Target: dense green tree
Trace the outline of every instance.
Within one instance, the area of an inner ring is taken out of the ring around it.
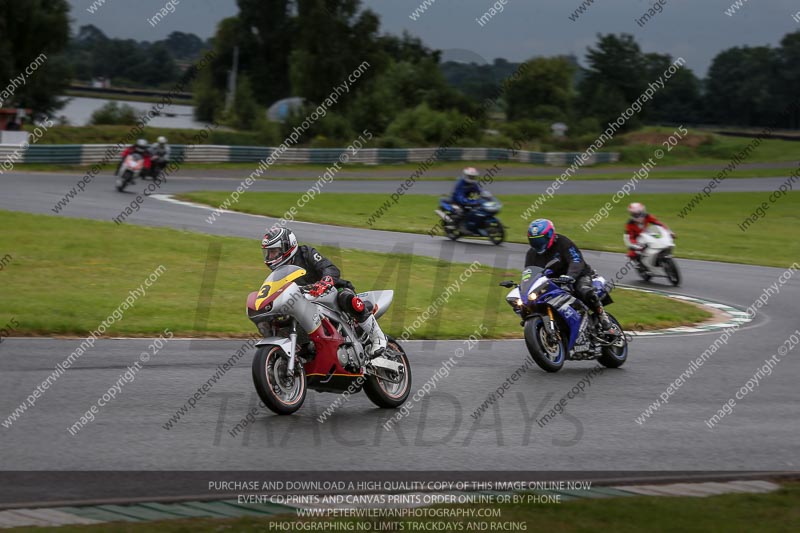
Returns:
[[[650,122],[663,123],[676,123],[689,124],[701,122],[703,113],[700,81],[691,70],[682,66],[666,83],[663,89],[659,89],[651,102],[647,102],[643,114]],[[647,80],[657,80],[674,62],[674,58],[666,54],[649,53],[645,55]]]
[[[432,58],[438,62],[440,58],[440,52],[426,47],[420,38],[412,36],[408,31],[404,30],[401,36],[397,36],[389,34],[382,35],[377,39],[380,50],[393,60],[400,62],[407,62],[416,63],[425,59]]]
[[[381,53],[377,46],[379,23],[377,15],[369,10],[360,10],[360,0],[297,0],[297,20],[290,62],[290,76],[293,95],[305,97],[313,102],[322,102],[336,86],[342,84],[353,71],[365,62],[369,65],[369,70],[356,83],[361,83],[370,76],[374,63],[381,62]]]
[[[239,45],[240,59],[240,71],[248,75],[253,86],[255,98],[262,106],[268,106],[277,100],[292,95],[289,82],[289,58],[292,48],[292,44],[297,37],[292,1],[287,0],[237,0],[240,11],[234,26],[229,19],[224,29],[225,35],[215,37],[215,45],[221,53],[217,60],[226,64],[226,73],[232,66],[233,46]],[[225,85],[224,79],[221,88]],[[217,37],[221,42],[217,43]]]
[[[615,119],[628,105],[639,97],[649,82],[646,76],[646,61],[639,46],[631,35],[626,34],[618,35],[599,35],[596,48],[588,48],[586,58],[588,66],[579,85],[579,108],[584,114],[597,117],[604,123]]]
[[[536,58],[529,61],[520,70],[521,74],[516,80],[508,84],[505,98],[507,102],[507,119],[512,120],[526,119],[552,121],[566,121],[571,110],[574,96],[573,83],[575,68],[566,58],[560,57],[553,58]]]
[[[25,84],[17,88],[10,102],[4,102],[4,106],[13,105],[32,108],[36,114],[46,114],[61,107],[58,98],[69,80],[69,71],[65,62],[56,56],[66,47],[69,37],[69,4],[64,0],[31,0],[23,2],[8,0],[0,0],[0,80],[9,80],[24,74],[26,69],[39,57],[40,64],[36,70],[28,75]]]
[[[203,42],[196,36],[174,32],[167,39],[151,43],[138,41],[131,39],[113,39],[108,37],[100,30],[93,25],[81,26],[71,42],[63,60],[69,61],[74,79],[87,82],[95,78],[103,77],[111,80],[113,85],[154,88],[160,87],[167,88],[176,82],[182,74],[176,62],[177,53],[187,53],[186,47],[174,52],[170,41],[175,42],[176,34],[180,34],[178,41],[182,40],[203,46]]]
[[[481,65],[474,63],[466,63],[450,61],[441,64],[442,73],[449,84],[477,101],[481,101],[494,97],[497,92],[497,88],[519,68],[519,63],[513,63],[501,58],[496,58],[492,64]]]
[[[790,109],[778,124],[782,126],[795,129],[800,127],[800,109],[796,104],[800,104],[800,31],[785,35],[781,42],[781,46],[777,51],[777,57],[779,72],[779,79],[776,90],[776,95],[784,106]]]
[[[776,80],[779,79],[778,55],[775,50],[767,46],[759,47],[736,47],[723,51],[715,57],[709,70],[706,85],[706,107],[709,119],[714,122],[724,124],[753,125],[769,125],[781,120],[780,112],[781,102],[775,97],[776,89]]]
[[[206,46],[204,41],[195,35],[178,31],[172,31],[169,35],[163,42],[171,54],[175,59],[186,60],[192,60],[199,57]]]

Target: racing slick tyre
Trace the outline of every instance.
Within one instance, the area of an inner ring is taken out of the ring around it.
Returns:
[[[597,361],[607,368],[617,368],[623,365],[627,359],[628,351],[628,343],[627,338],[621,326],[614,316],[609,313],[608,315],[611,322],[616,326],[620,333],[620,337],[611,345],[601,347],[602,354]]]
[[[385,380],[376,375],[367,376],[363,389],[370,400],[377,406],[381,408],[397,408],[405,402],[410,392],[411,382],[411,373],[409,361],[401,346],[394,338],[387,336],[387,347],[382,356],[399,363],[403,365],[404,372],[387,374]]]
[[[305,371],[300,361],[296,360],[293,377],[287,374],[289,359],[281,347],[273,345],[259,346],[253,359],[252,370],[254,385],[260,398],[269,409],[278,415],[289,415],[298,410],[303,404],[307,391]]]
[[[666,258],[663,263],[663,267],[667,276],[667,277],[673,286],[679,286],[681,281],[680,273],[676,264],[674,260],[670,258]]]
[[[566,356],[566,352],[564,344],[559,335],[557,339],[551,339],[546,330],[543,318],[537,314],[525,321],[524,331],[525,343],[532,359],[539,367],[548,372],[557,372],[563,367]]]

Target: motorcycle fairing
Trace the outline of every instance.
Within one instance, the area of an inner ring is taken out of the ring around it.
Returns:
[[[306,274],[306,270],[299,267],[287,268],[287,272],[282,272],[285,268],[280,268],[268,276],[262,285],[253,303],[253,309],[260,310],[273,301],[288,287],[290,283]],[[275,277],[279,272],[282,277],[279,278]]]

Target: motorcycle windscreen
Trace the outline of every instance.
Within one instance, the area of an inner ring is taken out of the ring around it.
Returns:
[[[306,270],[294,265],[285,265],[278,268],[267,277],[257,294],[255,304],[255,309],[259,310],[262,306],[275,299],[290,283],[306,274]]]
[[[543,269],[535,266],[529,266],[524,269],[522,273],[519,289],[520,294],[523,299],[523,303],[527,303],[526,299],[533,285],[541,276]]]

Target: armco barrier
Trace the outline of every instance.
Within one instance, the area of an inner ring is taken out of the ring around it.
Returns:
[[[515,151],[499,148],[450,148],[442,150],[435,148],[390,149],[386,148],[363,149],[354,154],[339,148],[322,149],[294,148],[287,149],[276,160],[276,164],[291,164],[308,163],[331,164],[338,161],[367,164],[404,163],[419,163],[427,161],[506,161],[557,166],[569,165],[582,154],[571,152],[541,152]],[[102,161],[106,156],[106,151],[116,145],[104,144],[74,145],[51,145],[35,144],[20,152],[22,156],[20,161],[26,163],[41,163],[89,165]],[[172,145],[173,155],[177,160],[184,156],[187,162],[256,162],[266,159],[276,149],[271,147],[243,146],[197,145],[187,151],[185,145]],[[613,152],[599,152],[588,158],[586,165],[617,162],[620,154]],[[0,159],[20,148],[19,146],[0,146]]]

